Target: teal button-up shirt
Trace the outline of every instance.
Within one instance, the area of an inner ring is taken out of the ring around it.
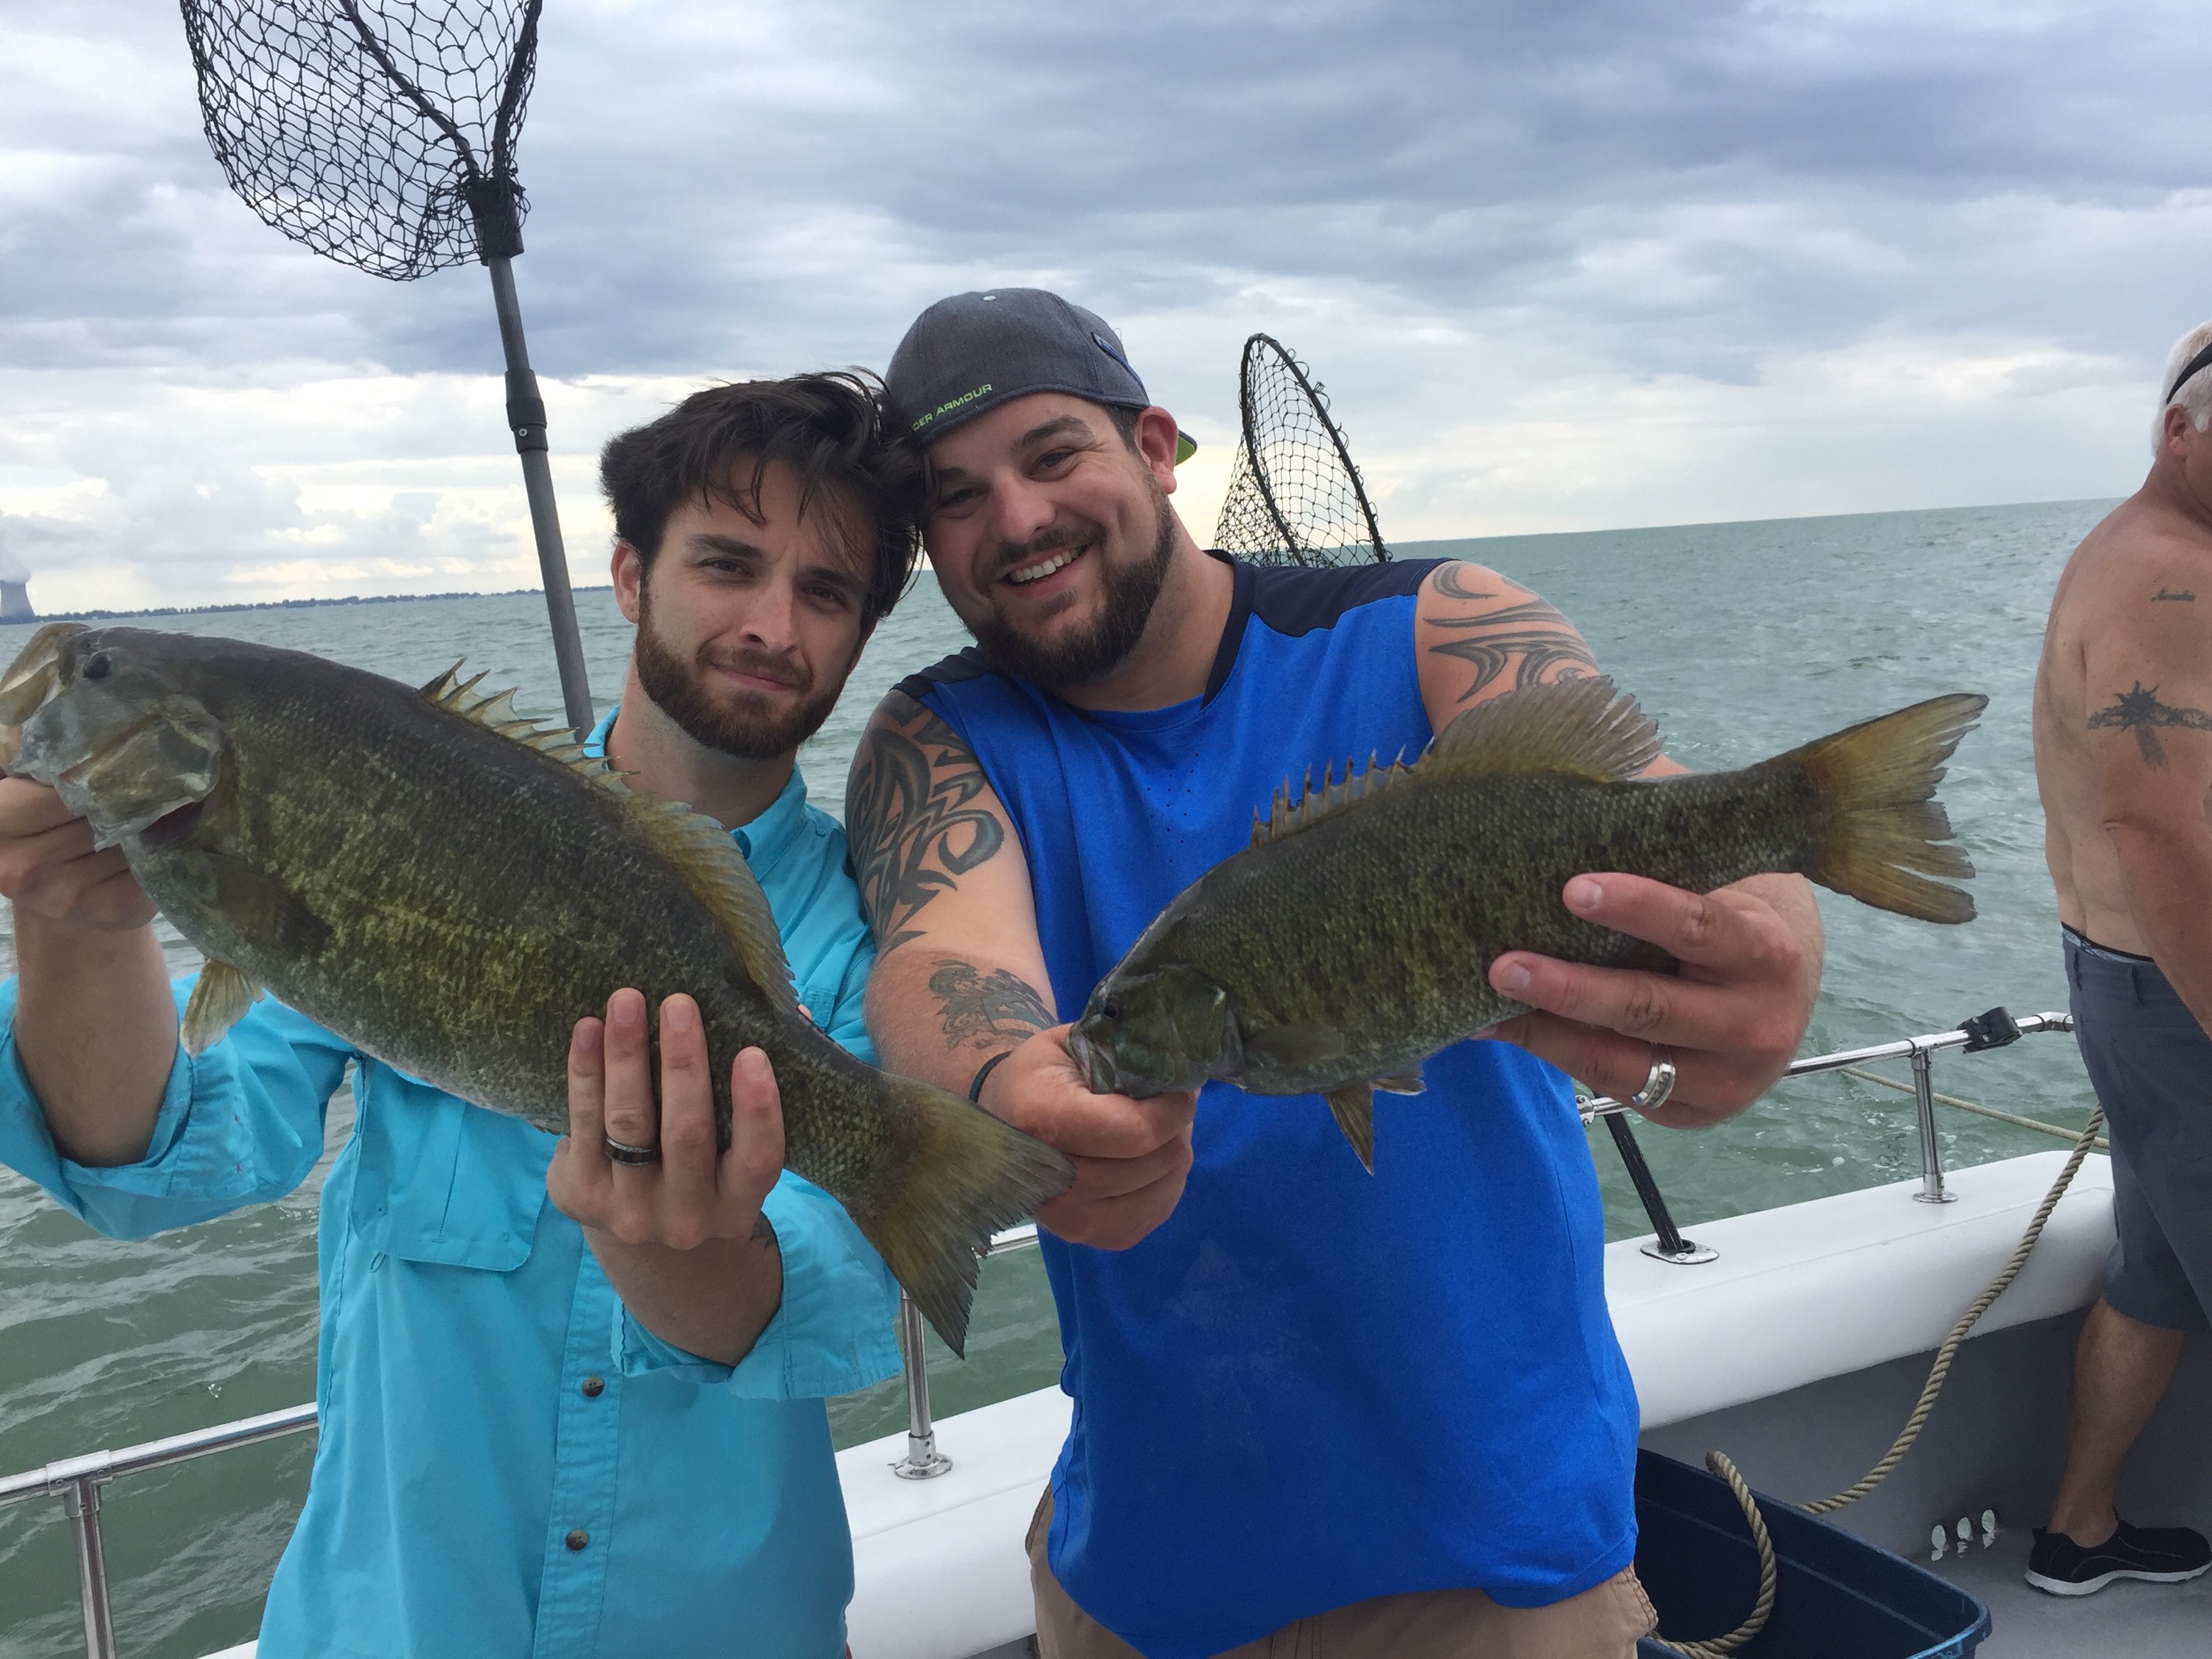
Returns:
[[[58,1156],[14,1047],[15,982],[0,985],[0,1158],[101,1233],[132,1238],[283,1197],[306,1179],[323,1148],[325,1108],[351,1063],[357,1120],[320,1196],[319,1444],[308,1498],[270,1590],[260,1639],[263,1659],[350,1655],[364,1659],[838,1659],[852,1583],[852,1553],[823,1400],[896,1373],[896,1283],[838,1205],[787,1170],[766,1201],[785,1273],[781,1308],[750,1352],[733,1369],[671,1348],[629,1319],[574,1224],[547,1202],[544,1177],[556,1139],[525,1122],[477,1109],[388,1068],[274,1000],[264,1000],[196,1061],[179,1050],[146,1158],[128,1167],[89,1169]],[[767,811],[733,832],[776,916],[800,999],[836,1041],[872,1061],[860,1005],[872,952],[837,824],[814,807],[797,775]]]

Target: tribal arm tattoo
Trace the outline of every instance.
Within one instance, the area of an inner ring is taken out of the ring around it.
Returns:
[[[1000,851],[1006,834],[994,813],[971,805],[988,782],[973,754],[944,720],[912,699],[894,692],[862,738],[848,783],[846,818],[857,883],[881,952],[887,953],[921,933],[908,925],[935,897]]]
[[[927,981],[928,990],[939,1002],[948,1049],[972,1046],[981,1048],[1000,1048],[1007,1037],[1017,1042],[1055,1024],[1050,1011],[1037,991],[1018,975],[1002,969],[984,975],[974,963],[942,957]]]
[[[1563,615],[1545,600],[1533,596],[1480,614],[1434,616],[1425,618],[1427,625],[1452,635],[1428,647],[1431,654],[1463,660],[1474,669],[1473,680],[1456,699],[1463,704],[1494,689],[1511,690],[1595,675],[1600,671],[1586,644]],[[1468,588],[1463,566],[1444,565],[1431,579],[1438,594],[1462,603],[1493,599],[1498,594]]]
[[[2113,705],[2090,716],[2087,723],[2090,729],[2113,728],[2133,731],[2143,761],[2155,768],[2167,765],[2166,750],[2156,734],[2156,728],[2166,726],[2212,732],[2212,715],[2196,708],[2171,707],[2158,701],[2155,687],[2145,689],[2138,679],[2130,691],[2117,694]]]

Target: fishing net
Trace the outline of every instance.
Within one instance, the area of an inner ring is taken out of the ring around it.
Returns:
[[[540,0],[180,0],[207,139],[233,190],[269,225],[319,253],[380,276],[406,282],[446,266],[519,253],[526,198],[514,172],[514,153],[534,72]]]
[[[1329,416],[1325,392],[1285,347],[1268,335],[1255,332],[1245,343],[1239,374],[1243,434],[1214,536],[1215,546],[1261,563],[1320,566],[1386,561],[1389,558],[1361,479],[1340,432]]]

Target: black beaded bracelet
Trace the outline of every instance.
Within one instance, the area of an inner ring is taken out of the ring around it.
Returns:
[[[980,1104],[980,1094],[986,1080],[994,1068],[1009,1056],[1010,1050],[994,1054],[983,1063],[975,1074],[967,1095],[972,1103]]]

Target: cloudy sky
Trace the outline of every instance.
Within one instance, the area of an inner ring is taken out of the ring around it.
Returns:
[[[915,311],[948,291],[1019,282],[1055,287],[1115,321],[1152,390],[1203,443],[1180,501],[1203,536],[1226,483],[1239,343],[1258,328],[1290,342],[1326,381],[1392,540],[2124,495],[2144,470],[2152,384],[2172,340],[2212,309],[2212,149],[2202,6],[1904,0],[1638,3],[962,0],[547,0],[538,78],[519,155],[532,205],[518,277],[548,401],[562,510],[579,581],[602,581],[607,536],[590,460],[599,441],[707,380],[884,360]],[[0,0],[0,559],[27,565],[44,608],[534,586],[535,566],[503,418],[487,280],[473,264],[397,284],[321,259],[262,224],[228,190],[204,140],[179,16],[145,0]]]

